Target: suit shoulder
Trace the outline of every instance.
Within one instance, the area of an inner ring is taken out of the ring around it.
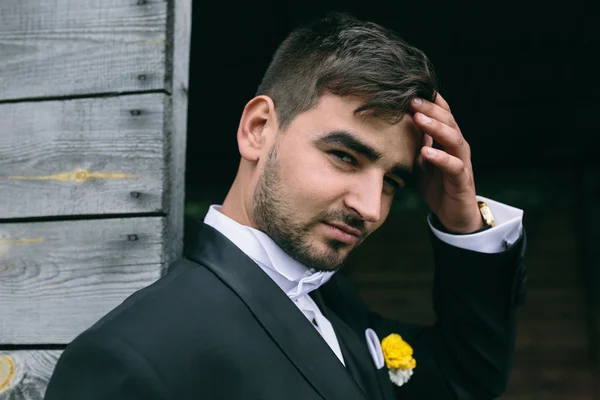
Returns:
[[[179,265],[153,284],[135,293],[69,344],[67,349],[72,358],[86,359],[88,354],[116,353],[111,356],[119,358],[127,365],[141,358],[151,368],[159,372],[164,380],[171,383],[183,378],[193,370],[185,366],[192,362],[199,368],[214,368],[221,358],[232,359],[243,342],[239,340],[240,332],[251,330],[259,333],[259,325],[254,316],[236,294],[203,265],[186,260],[184,265]],[[235,343],[238,347],[227,346],[223,347],[223,343]]]
[[[132,337],[152,331],[157,333],[164,329],[165,325],[185,327],[189,321],[190,316],[209,320],[216,313],[228,307],[237,307],[238,297],[203,265],[184,259],[177,262],[170,268],[168,273],[152,284],[134,293],[94,324],[89,330],[102,331],[107,334],[116,333],[122,337]]]

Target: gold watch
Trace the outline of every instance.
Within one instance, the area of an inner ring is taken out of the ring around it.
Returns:
[[[482,201],[477,201],[479,208],[484,224],[486,228],[490,228],[495,226],[495,222],[494,218],[490,209],[486,203]]]

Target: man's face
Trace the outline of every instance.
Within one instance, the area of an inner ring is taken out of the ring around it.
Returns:
[[[254,191],[253,210],[255,226],[266,233],[286,252],[307,267],[322,271],[332,271],[338,269],[351,251],[386,220],[395,192],[401,190],[422,144],[422,135],[415,127],[411,117],[407,114],[399,123],[392,125],[374,117],[355,116],[353,112],[362,102],[358,99],[342,98],[325,94],[316,107],[296,117],[285,131],[279,134],[268,154],[268,158]]]

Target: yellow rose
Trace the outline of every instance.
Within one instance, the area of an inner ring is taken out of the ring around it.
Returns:
[[[403,340],[401,336],[397,334],[391,334],[383,339],[381,343],[383,353],[387,368],[390,369],[414,369],[416,366],[416,360],[412,357],[413,353],[413,350],[411,346]]]

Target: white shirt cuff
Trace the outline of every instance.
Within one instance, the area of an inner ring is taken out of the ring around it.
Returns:
[[[523,210],[480,196],[476,196],[478,200],[485,201],[492,212],[496,224],[494,227],[478,233],[463,235],[455,235],[446,233],[434,228],[431,222],[431,214],[427,217],[428,224],[437,238],[453,246],[473,251],[484,253],[498,253],[506,250],[511,245],[518,240],[522,233],[523,227],[522,222],[523,214]]]

